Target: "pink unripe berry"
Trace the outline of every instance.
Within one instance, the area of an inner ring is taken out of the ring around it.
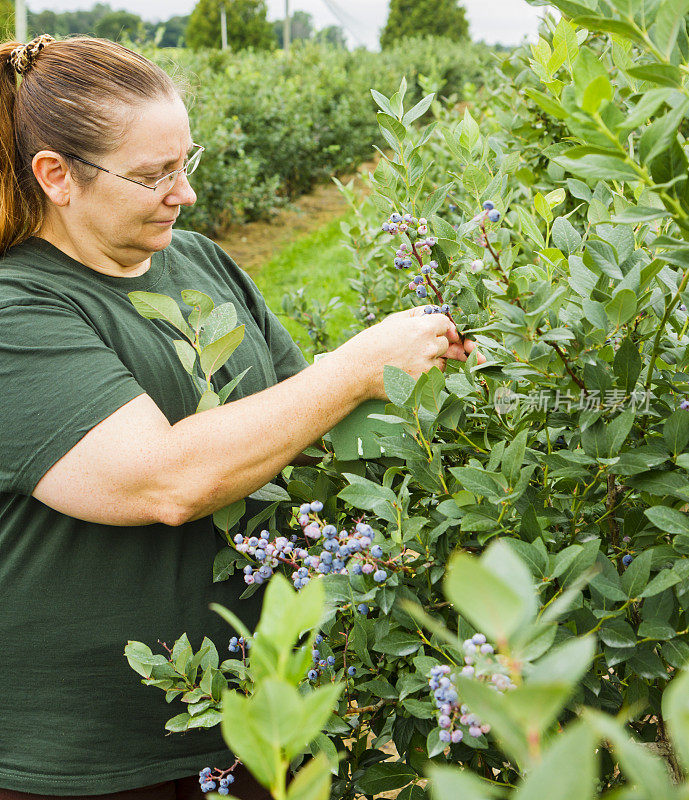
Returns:
[[[418,223],[420,226],[424,226],[427,225],[427,219],[425,218],[419,218]]]
[[[298,520],[301,526],[305,526],[310,523],[309,522],[309,516],[307,515],[300,515]]]
[[[408,287],[410,291],[415,291],[416,289],[416,285],[413,281],[409,283]]]
[[[485,723],[480,726],[481,733],[486,734],[490,732],[491,728],[490,724],[486,723]]]
[[[477,737],[481,736],[482,732],[480,727],[475,726],[471,726],[469,729],[469,734],[473,737],[477,738]]]
[[[374,565],[369,563],[365,563],[362,568],[363,573],[365,574],[369,574],[373,573],[375,569]]]

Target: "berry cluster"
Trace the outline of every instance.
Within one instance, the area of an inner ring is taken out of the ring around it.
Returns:
[[[372,545],[374,532],[370,525],[358,521],[354,531],[338,530],[334,525],[324,523],[318,515],[324,505],[319,501],[301,504],[298,517],[307,546],[311,546],[314,552],[310,554],[308,548],[297,545],[298,537],[294,534],[290,539],[280,536],[271,540],[269,531],[263,530],[258,537],[238,534],[233,539],[238,551],[253,557],[260,565],[258,569],[250,565],[244,566],[244,579],[247,584],[261,584],[272,576],[275,568],[282,563],[292,568],[291,576],[296,589],[303,588],[312,578],[332,573],[337,574],[371,575],[376,583],[381,583],[388,579],[388,571],[384,568],[383,551],[380,545]]]
[[[500,212],[495,207],[494,203],[491,201],[485,201],[482,205],[483,211],[474,217],[472,221],[481,221],[487,219],[492,222],[496,222],[500,220],[501,216]]]
[[[322,658],[320,651],[315,648],[323,643],[323,636],[319,633],[315,638],[314,643],[315,647],[312,651],[313,665],[307,674],[309,681],[314,682],[326,671],[334,671],[336,659],[333,655]],[[356,676],[356,669],[353,665],[347,668],[347,675],[351,677]]]
[[[222,795],[229,795],[229,786],[234,782],[235,778],[229,771],[225,771],[221,777],[213,777],[211,767],[206,767],[199,772],[199,780],[201,791],[205,793],[217,789],[218,793]]]
[[[228,651],[235,653],[241,650],[243,654],[250,648],[252,644],[251,640],[247,640],[243,637],[232,636],[229,642]]]
[[[438,713],[439,738],[443,743],[460,743],[464,737],[464,732],[458,725],[468,729],[468,735],[475,738],[490,732],[490,725],[481,721],[478,716],[472,713],[466,704],[460,704],[457,689],[450,676],[452,670],[449,665],[439,665],[432,668],[429,677],[429,686],[433,693]],[[465,640],[463,644],[465,666],[461,669],[461,675],[468,677],[485,680],[494,690],[502,692],[508,689],[516,688],[509,676],[500,671],[500,656],[495,656],[493,646],[487,643],[485,635],[477,633],[470,639]]]

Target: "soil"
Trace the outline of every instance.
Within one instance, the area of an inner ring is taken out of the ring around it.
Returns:
[[[316,186],[310,194],[304,195],[280,210],[271,221],[260,221],[230,226],[223,237],[215,240],[243,269],[250,273],[255,273],[279,251],[301,236],[314,232],[346,213],[348,204],[333,181]],[[360,165],[354,173],[337,177],[345,185],[354,177],[354,189],[362,193],[368,192],[361,177],[374,170],[380,157],[377,153],[375,158]]]

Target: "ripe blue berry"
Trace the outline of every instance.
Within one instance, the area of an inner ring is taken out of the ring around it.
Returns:
[[[305,503],[300,506],[299,513],[301,515],[307,515],[310,513],[311,509],[311,505],[309,503]]]
[[[423,275],[427,275],[431,273],[432,269],[430,265],[425,265],[421,268],[421,272]]]
[[[424,279],[422,275],[418,275],[413,278],[413,281],[417,286],[424,283]]]
[[[416,289],[416,293],[419,298],[423,299],[427,297],[427,291],[425,286],[418,286]]]
[[[318,675],[317,671],[313,669],[311,669],[310,671],[309,669],[307,676],[310,681],[314,681],[317,679]]]
[[[439,733],[439,737],[440,741],[447,743],[451,742],[451,735],[449,731],[447,730],[442,729]]]
[[[362,603],[357,606],[357,610],[359,614],[361,614],[365,616],[367,615],[369,611],[369,607],[365,604]]]
[[[221,786],[218,790],[218,794],[223,795],[229,795],[229,788],[226,786]]]
[[[310,510],[316,513],[319,513],[323,508],[323,503],[317,500],[310,503]]]
[[[321,634],[317,634],[314,640],[314,643],[317,645],[322,643],[323,641],[323,637]]]
[[[497,222],[500,218],[500,212],[494,209],[488,212],[488,219],[492,222]]]
[[[633,560],[633,559],[632,555],[628,554],[627,554],[623,556],[622,561],[622,562],[625,567],[630,565]]]
[[[443,304],[440,309],[441,313],[446,314],[450,312],[450,308],[449,304]]]
[[[333,666],[335,663],[335,657],[331,655],[327,657],[327,663],[329,666]]]
[[[387,571],[380,569],[375,572],[373,576],[374,581],[379,582],[379,583],[385,581],[387,577]]]
[[[375,558],[381,558],[383,554],[382,548],[378,545],[374,545],[370,550],[371,555]]]
[[[486,210],[490,211],[490,210],[494,209],[494,203],[491,201],[485,201],[483,204],[483,209]]]
[[[354,676],[356,673],[356,669],[354,666],[350,666],[347,671],[348,675],[350,676]]]

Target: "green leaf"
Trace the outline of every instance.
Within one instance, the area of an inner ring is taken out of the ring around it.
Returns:
[[[199,343],[203,349],[213,342],[230,332],[236,327],[237,317],[235,306],[232,302],[227,302],[215,307],[204,322],[199,338]]]
[[[200,358],[201,367],[205,375],[212,375],[223,366],[242,341],[244,337],[245,326],[241,325],[208,345],[202,350]]]
[[[668,61],[676,42],[680,27],[684,22],[684,17],[689,11],[689,0],[665,0],[660,5],[654,24],[652,37],[656,45]]]
[[[551,232],[553,243],[567,256],[577,252],[581,246],[582,238],[571,223],[564,217],[559,217],[554,220]]]
[[[218,407],[220,404],[220,397],[211,389],[207,389],[203,394],[198,403],[195,413],[201,413],[207,410]]]
[[[665,798],[672,796],[672,790],[668,780],[667,772],[661,760],[651,755],[646,748],[631,739],[619,720],[588,707],[583,712],[586,720],[596,731],[600,738],[605,738],[612,745],[620,763],[621,771],[646,797]]]
[[[409,125],[423,115],[427,111],[435,97],[435,93],[427,95],[408,111],[404,115],[402,121],[403,125]]]
[[[192,375],[196,357],[197,352],[195,349],[190,343],[183,340],[172,340],[179,358],[186,371]]]
[[[408,784],[417,777],[417,773],[409,766],[403,763],[380,762],[369,767],[358,781],[358,787],[360,791],[368,795],[376,795],[380,793],[402,788]]]
[[[403,631],[400,630],[389,633],[373,646],[374,650],[387,654],[400,657],[409,655],[420,649],[423,643],[419,636]]]
[[[127,294],[130,300],[139,314],[148,319],[164,319],[185,334],[191,340],[195,339],[194,333],[183,318],[180,308],[172,297],[158,293],[139,291],[134,291]]]
[[[192,718],[189,713],[184,712],[168,720],[165,725],[165,729],[174,733],[186,731],[189,727]]]
[[[643,590],[648,582],[651,568],[652,553],[650,550],[646,550],[635,558],[627,568],[621,578],[623,588],[629,598],[637,598]]]
[[[663,427],[663,436],[666,443],[671,452],[676,456],[683,452],[689,441],[689,414],[686,410],[678,409],[669,416]]]
[[[526,444],[528,436],[528,430],[525,429],[519,432],[505,450],[502,461],[501,469],[510,486],[513,488],[519,479],[526,449]]]
[[[627,74],[634,78],[663,86],[672,87],[681,87],[682,83],[682,79],[681,72],[678,67],[670,64],[662,64],[656,63],[637,66],[626,69]]]
[[[588,147],[575,147],[568,150],[562,155],[553,159],[554,162],[573,174],[587,179],[600,180],[634,181],[640,179],[633,167],[621,158],[615,155],[613,150],[609,154],[591,153]]]
[[[331,782],[330,767],[327,756],[322,753],[317,755],[298,772],[290,783],[287,792],[286,800],[327,800],[330,796],[330,786]]]
[[[543,657],[533,664],[528,676],[528,684],[544,684],[561,682],[573,689],[588,670],[592,662],[596,647],[595,637],[590,635],[585,637],[573,638],[554,648]]]
[[[568,115],[567,111],[559,102],[549,95],[542,92],[536,89],[529,87],[524,90],[524,93],[531,99],[544,111],[554,117],[560,119],[567,119]]]
[[[609,303],[605,307],[606,314],[610,320],[618,328],[631,319],[636,314],[637,302],[636,294],[629,289],[622,289],[617,292]]]
[[[572,20],[575,24],[586,28],[592,31],[597,31],[615,34],[640,42],[643,41],[641,34],[630,23],[620,19],[614,19],[592,15],[577,16]]]
[[[400,368],[389,365],[384,365],[384,385],[386,393],[391,402],[399,406],[403,406],[413,392],[416,382],[412,376]]]
[[[689,670],[685,669],[674,677],[662,696],[662,715],[668,726],[671,740],[678,757],[685,769],[689,771]]]
[[[382,110],[384,112],[391,116],[394,116],[394,112],[392,108],[388,99],[384,95],[377,91],[373,89],[370,90],[372,96],[374,100],[377,104]]]
[[[272,483],[268,483],[248,496],[252,499],[267,502],[278,502],[292,500],[289,494],[284,488]]]
[[[517,215],[519,219],[522,235],[529,239],[541,249],[545,248],[545,241],[538,227],[533,219],[523,207],[518,205],[516,208]]]
[[[497,796],[496,789],[467,770],[459,767],[429,764],[430,791],[433,800],[490,800]]]
[[[251,368],[251,366],[249,366],[238,375],[232,379],[222,388],[218,394],[219,401],[220,405],[224,404],[231,393],[236,387]]]
[[[619,348],[615,355],[613,363],[613,372],[625,389],[626,394],[631,394],[635,386],[641,370],[641,358],[637,346],[632,342],[630,338],[625,338]]]
[[[668,507],[663,505],[659,505],[645,509],[644,513],[653,524],[661,530],[673,535],[689,535],[689,519],[686,513]]]
[[[181,297],[185,304],[194,307],[188,318],[188,322],[195,331],[205,321],[214,308],[214,302],[208,295],[200,291],[194,290],[181,290]]]
[[[513,800],[542,800],[546,797],[550,800],[594,800],[597,773],[595,752],[596,737],[590,727],[580,721],[575,721],[568,726],[565,731],[553,739],[553,743],[536,763],[525,780],[511,796]]]
[[[612,217],[611,221],[615,223],[642,223],[669,216],[669,212],[664,208],[659,208],[643,206],[631,206]]]
[[[655,576],[647,585],[639,596],[641,598],[654,596],[660,593],[682,581],[682,576],[672,569],[664,569]]]
[[[381,128],[389,131],[398,142],[403,142],[406,136],[406,127],[394,117],[382,112],[377,112],[377,119],[378,123]]]
[[[528,597],[526,593],[533,590],[531,576],[527,568],[514,552],[503,542],[496,541],[489,546],[481,560],[463,553],[456,553],[451,557],[444,582],[445,593],[460,614],[466,616],[470,623],[500,647],[505,645],[511,636],[535,615],[535,602],[533,596]],[[500,576],[496,575],[496,564],[499,558],[505,568],[515,570],[513,575]],[[483,565],[489,553],[495,556],[490,568]]]

